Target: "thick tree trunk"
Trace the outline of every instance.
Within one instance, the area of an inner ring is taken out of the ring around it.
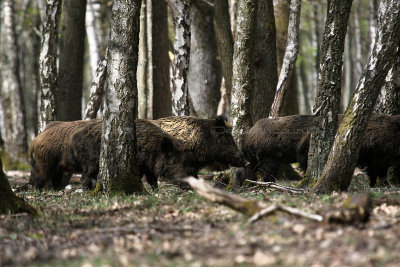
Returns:
[[[243,0],[238,3],[238,14],[236,32],[234,45],[233,68],[233,81],[231,105],[231,114],[233,130],[232,134],[237,144],[240,144],[240,138],[245,131],[249,130],[252,124],[250,100],[254,81],[254,44],[256,27],[257,5],[257,0]]]
[[[285,94],[288,90],[290,86],[290,82],[297,58],[299,50],[299,26],[300,22],[301,0],[292,0],[290,4],[290,15],[287,32],[289,33],[287,40],[286,49],[282,65],[274,99],[272,104],[270,113],[270,117],[274,118],[279,117],[281,110]]]
[[[188,91],[187,76],[189,67],[190,55],[190,42],[191,38],[190,27],[190,3],[186,0],[166,0],[168,5],[171,9],[175,26],[174,58],[173,63],[172,92],[172,114],[180,116],[189,115],[189,104]]]
[[[193,1],[191,8],[191,34],[190,55],[190,59],[188,75],[188,81],[189,93],[193,104],[193,108],[198,117],[203,118],[212,118],[216,116],[218,104],[220,97],[220,84],[218,80],[218,74],[217,47],[213,25],[213,19],[214,15],[213,8],[201,1]]]
[[[273,2],[272,0],[258,0],[257,21],[255,45],[255,63],[254,86],[251,101],[251,108],[252,120],[254,123],[259,120],[268,116],[274,97],[278,81],[277,66],[276,43],[276,32]]]
[[[148,30],[151,30],[151,34],[148,34],[148,39],[149,79],[150,84],[149,89],[151,100],[150,106],[151,111],[148,117],[150,119],[156,119],[169,116],[172,114],[172,108],[169,71],[170,60],[168,54],[168,37],[167,4],[161,0],[147,0],[147,14],[147,24]]]
[[[0,160],[0,194],[1,198],[0,207],[0,214],[27,213],[33,215],[37,215],[37,211],[23,200],[15,195],[12,190],[10,186],[7,178],[3,170],[1,159]]]
[[[350,184],[352,176],[358,157],[360,146],[369,118],[374,107],[380,90],[393,61],[400,39],[400,0],[381,0],[379,11],[380,20],[378,27],[378,35],[367,65],[358,83],[356,91],[346,111],[343,119],[339,127],[325,168],[321,176],[313,187],[312,192],[317,193],[329,193],[333,191],[340,191],[347,190]]]
[[[225,89],[221,89],[221,102],[223,99],[223,90],[225,90],[225,94],[227,95],[228,105],[230,104],[232,87],[232,77],[233,55],[233,38],[231,28],[229,9],[229,5],[228,1],[224,0],[214,0],[214,27],[219,56],[220,56],[221,60]],[[226,110],[222,108],[221,109],[222,113]]]
[[[43,131],[48,123],[55,120],[56,116],[55,95],[57,91],[57,55],[58,33],[57,32],[61,7],[61,0],[47,0],[45,20],[43,23],[42,36],[42,41],[40,57],[40,72],[41,94],[40,117],[39,133]]]
[[[6,129],[6,150],[10,157],[15,160],[27,153],[28,146],[27,143],[27,136],[25,107],[20,76],[20,64],[18,56],[19,50],[14,19],[14,1],[10,0],[5,0],[3,6],[4,22],[4,28],[1,35],[4,36],[2,55],[3,53],[2,70],[2,83],[1,87]]]
[[[85,120],[94,119],[97,117],[98,110],[99,110],[101,105],[107,73],[107,62],[108,61],[104,60],[100,62],[99,63],[96,72],[95,76],[94,76],[90,90],[90,94],[87,105],[84,118]]]
[[[286,48],[287,41],[290,9],[290,0],[274,0],[274,10],[276,29],[277,58],[278,74],[280,73],[282,66]],[[292,74],[289,87],[284,96],[281,116],[285,116],[294,114],[298,114],[298,101],[297,94],[298,96],[297,81],[297,76]],[[296,67],[292,70],[294,74],[296,73]]]
[[[310,181],[314,181],[321,175],[328,157],[335,135],[340,108],[341,88],[341,80],[343,60],[344,45],[348,22],[351,8],[352,0],[332,0],[328,2],[327,17],[321,49],[320,70],[317,95],[313,112],[319,113],[315,116],[314,120],[310,142],[307,176]]]
[[[58,92],[56,98],[56,106],[57,120],[66,121],[78,120],[82,118],[82,97],[83,75],[83,63],[85,36],[85,26],[86,0],[82,0],[78,1],[74,0],[63,0],[63,10],[62,29],[60,43],[60,54],[58,80]]]
[[[100,174],[103,190],[109,194],[118,193],[142,193],[144,190],[141,178],[138,173],[136,155],[136,126],[137,104],[137,88],[136,73],[138,60],[139,24],[141,0],[115,0],[113,6],[110,27],[110,35],[108,57],[108,61],[107,90],[105,96],[100,162]]]

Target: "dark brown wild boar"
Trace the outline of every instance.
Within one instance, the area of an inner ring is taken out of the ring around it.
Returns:
[[[161,177],[181,186],[185,184],[179,180],[191,174],[184,165],[182,161],[182,146],[180,141],[166,133],[158,127],[149,121],[138,119],[136,123],[137,143],[137,158],[140,175],[145,175],[148,182],[153,188],[157,188],[157,178]],[[88,124],[80,130],[75,133],[71,138],[72,149],[74,156],[81,165],[83,187],[90,188],[94,187],[97,179],[97,175],[99,171],[99,162],[102,124],[102,120],[96,120],[95,123]]]
[[[231,132],[233,128],[225,120],[223,116],[217,116],[215,120],[209,119],[202,119],[189,116],[172,116],[151,121],[169,134],[182,141],[184,153],[183,159],[186,166],[192,170],[192,173],[197,175],[199,169],[206,167],[218,166],[218,169],[227,168],[230,166],[239,167],[244,166],[245,161],[233,139]]]
[[[378,177],[385,180],[389,167],[400,168],[400,115],[392,116],[381,114],[372,114],[362,140],[357,165],[362,168],[367,168],[367,173],[370,179],[370,186],[375,186]],[[301,168],[306,170],[307,166],[307,160],[311,133],[307,133],[298,144],[297,155]],[[398,181],[400,177],[394,177],[394,179]],[[398,175],[396,172],[392,175]]]
[[[70,150],[70,145],[68,141],[71,135],[77,131],[87,123],[87,121],[63,122],[56,121],[48,124],[44,131],[37,136],[31,143],[29,148],[30,162],[32,169],[29,183],[40,189],[44,187],[49,188],[60,189],[66,186],[73,172],[79,173],[81,171],[79,165],[71,157]]]
[[[256,180],[256,174],[258,170],[262,173],[264,181],[275,181],[280,163],[291,163],[296,162],[296,151],[297,145],[301,138],[305,135],[312,125],[312,115],[293,115],[291,116],[272,118],[267,118],[257,121],[253,127],[241,137],[241,150],[247,161],[251,162],[246,168],[237,174],[235,184],[240,185],[245,178]]]
[[[99,168],[99,162],[102,120],[90,120],[91,121],[56,122],[49,125],[31,144],[31,162],[32,166],[31,183],[41,189],[45,184],[50,183],[54,188],[59,189],[66,185],[71,174],[74,173],[82,173],[82,184],[84,188],[94,188]],[[183,165],[181,159],[180,142],[164,132],[159,128],[150,122],[145,120],[137,120],[137,138],[138,152],[137,157],[139,169],[141,175],[145,174],[148,182],[153,188],[157,188],[157,177],[164,177],[180,184],[180,179],[189,175]],[[68,177],[61,173],[65,173],[69,175],[68,179],[62,177]],[[47,156],[53,156],[49,160]]]

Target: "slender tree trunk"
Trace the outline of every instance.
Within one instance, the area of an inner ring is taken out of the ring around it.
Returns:
[[[47,0],[45,19],[43,23],[42,38],[42,42],[40,56],[40,72],[41,94],[40,117],[40,124],[39,131],[42,132],[48,123],[55,120],[56,116],[55,96],[57,92],[57,55],[58,33],[57,32],[61,7],[61,0]]]
[[[276,28],[277,50],[277,58],[278,74],[280,74],[285,54],[286,47],[287,41],[289,20],[290,8],[290,0],[274,0],[274,12]],[[296,69],[294,66],[293,73],[295,75],[291,75],[290,83],[289,87],[284,96],[281,116],[285,116],[294,114],[298,114],[298,101],[297,94],[298,96],[297,81]]]
[[[342,98],[341,102],[342,104],[341,113],[343,113],[346,109],[348,105],[355,88],[354,80],[354,64],[352,54],[352,36],[351,36],[348,31],[346,38],[345,43],[346,41],[344,56],[344,61],[345,59],[344,66],[344,78],[345,76],[344,83],[344,89],[342,93]]]
[[[143,185],[138,173],[136,155],[136,126],[137,104],[137,88],[136,73],[138,60],[139,24],[141,0],[113,0],[112,16],[110,26],[110,35],[108,57],[108,61],[107,90],[105,96],[100,162],[100,169],[99,176],[101,179],[103,190],[109,194],[118,193],[125,193],[127,194],[136,192],[141,193],[144,191]]]
[[[369,24],[370,42],[370,49],[372,50],[376,39],[377,19],[378,16],[377,15],[378,0],[369,0]]]
[[[276,32],[273,2],[272,0],[258,0],[257,19],[255,46],[255,63],[254,85],[251,102],[251,107],[252,121],[255,122],[266,117],[269,113],[274,97],[278,81],[277,66],[276,43]]]
[[[139,52],[137,73],[138,87],[138,118],[143,119],[148,119],[149,113],[149,101],[150,103],[149,95],[148,68],[149,61],[148,57],[149,55],[148,50],[148,42],[147,38],[148,34],[147,15],[147,4],[146,2],[142,4],[141,10],[140,21],[139,46]]]
[[[96,70],[98,65],[101,60],[102,56],[101,46],[102,40],[100,16],[101,3],[97,0],[87,0],[86,15],[86,29],[88,48],[90,61],[91,79],[92,81],[96,74]]]
[[[360,0],[354,0],[354,13],[353,11],[354,17],[354,31],[355,51],[355,80],[358,80],[361,75],[362,71],[362,58],[361,43],[361,39],[360,18]]]
[[[243,0],[238,3],[238,16],[234,46],[233,67],[233,81],[231,105],[231,113],[233,130],[232,134],[237,144],[239,144],[241,135],[250,128],[252,124],[250,100],[254,81],[254,44],[256,27],[257,5],[257,0]]]
[[[190,53],[190,41],[191,37],[190,28],[190,3],[186,0],[166,0],[168,5],[171,9],[175,26],[174,58],[173,65],[172,90],[172,114],[180,116],[185,115],[189,115],[189,106],[188,91],[187,76],[189,67]]]
[[[107,72],[107,60],[102,60],[104,61],[99,62],[96,72],[95,76],[94,76],[90,90],[90,94],[87,105],[84,118],[85,120],[94,119],[97,117],[98,110],[100,109],[101,103],[103,96],[104,88],[106,80]]]
[[[343,119],[338,129],[325,169],[312,190],[313,193],[329,193],[333,191],[342,191],[347,190],[350,184],[355,165],[358,159],[358,155],[363,136],[368,123],[369,118],[374,107],[380,90],[393,61],[400,39],[400,0],[381,0],[379,11],[380,20],[378,27],[378,35],[367,65],[358,83],[356,91],[346,111]]]
[[[82,118],[82,97],[83,75],[83,63],[85,36],[85,26],[86,0],[82,0],[78,1],[74,0],[63,0],[63,11],[62,30],[60,42],[60,54],[58,80],[58,92],[56,98],[56,106],[57,120],[66,121],[78,120]]]
[[[16,33],[14,18],[14,1],[10,0],[6,0],[3,7],[4,21],[4,32],[2,32],[4,39],[2,70],[2,95],[6,129],[6,148],[7,152],[12,159],[15,159],[26,154],[28,149],[27,138],[25,107],[20,76],[20,64],[18,56],[19,50]]]
[[[301,4],[301,0],[292,0],[290,4],[290,15],[287,32],[289,33],[288,35],[286,49],[281,69],[277,87],[274,100],[272,104],[270,113],[270,117],[274,118],[279,117],[285,94],[288,89],[290,85],[291,78],[297,58],[299,51],[299,28],[300,20]]]
[[[218,104],[220,97],[220,85],[218,77],[217,47],[213,25],[213,19],[214,15],[213,8],[201,1],[193,1],[191,7],[191,34],[190,57],[188,76],[188,81],[189,93],[193,104],[193,108],[198,117],[203,118],[212,118],[216,116]]]
[[[310,114],[311,112],[311,108],[308,100],[310,88],[308,82],[306,71],[306,67],[304,63],[304,59],[300,62],[298,78],[299,83],[301,83],[300,87],[301,89],[299,90],[300,92],[302,108],[299,107],[300,113],[305,114]]]
[[[169,116],[172,114],[172,99],[169,78],[169,68],[170,62],[168,54],[168,37],[167,4],[161,0],[147,0],[147,14],[147,28],[152,32],[148,36],[149,73],[149,80],[150,84],[149,89],[151,99],[150,104],[150,113],[148,118],[156,119]]]
[[[231,104],[230,103],[232,87],[232,77],[233,55],[233,38],[231,28],[229,9],[229,4],[227,0],[214,0],[214,27],[219,56],[221,57],[222,69],[224,78],[225,92],[221,91],[221,101],[223,98],[224,93],[226,93],[228,102],[227,105]],[[222,112],[225,112],[223,108]]]
[[[344,45],[347,28],[352,2],[352,0],[332,0],[328,1],[327,18],[325,26],[325,30],[321,48],[320,70],[317,95],[313,111],[317,114],[314,119],[308,157],[308,162],[307,177],[312,181],[317,180],[323,170],[329,154],[335,135],[340,108],[341,88],[341,80],[343,60]]]
[[[313,11],[313,17],[312,38],[312,46],[315,50],[315,66],[312,72],[312,83],[311,81],[312,89],[311,97],[309,100],[310,106],[313,106],[315,97],[316,95],[318,85],[319,73],[320,54],[321,30],[321,24],[323,23],[321,17],[321,4],[320,0],[311,0]]]

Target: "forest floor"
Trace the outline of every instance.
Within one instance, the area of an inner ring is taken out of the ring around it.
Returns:
[[[72,178],[72,186],[62,191],[45,191],[41,193],[33,189],[17,190],[28,181],[28,172],[8,172],[10,183],[17,193],[40,211],[40,217],[32,218],[26,215],[0,215],[0,266],[202,266],[357,266],[400,266],[400,207],[385,203],[374,206],[370,220],[365,224],[348,226],[316,222],[284,213],[278,212],[252,224],[247,223],[248,217],[226,207],[207,201],[192,191],[183,191],[169,184],[161,183],[159,189],[143,196],[92,196],[87,192],[81,192],[78,177]],[[367,192],[373,199],[388,198],[400,199],[400,188],[369,188],[365,175],[357,175],[354,179],[349,193],[317,196],[297,196],[258,187],[253,187],[237,194],[249,198],[258,199],[270,204],[279,203],[317,214],[331,206],[339,206],[348,195],[357,192]],[[295,184],[290,181],[281,181],[286,185]]]

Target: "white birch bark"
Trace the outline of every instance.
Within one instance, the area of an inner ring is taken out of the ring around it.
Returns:
[[[90,80],[93,80],[96,74],[97,67],[101,59],[101,43],[103,42],[102,37],[100,26],[100,11],[101,5],[99,1],[95,0],[87,0],[86,19],[86,30],[90,63],[91,76]]]
[[[102,99],[103,95],[106,78],[107,70],[107,60],[102,60],[104,61],[99,62],[94,78],[93,78],[90,90],[90,94],[85,112],[84,118],[85,120],[94,119],[97,117],[98,110],[100,109]]]

